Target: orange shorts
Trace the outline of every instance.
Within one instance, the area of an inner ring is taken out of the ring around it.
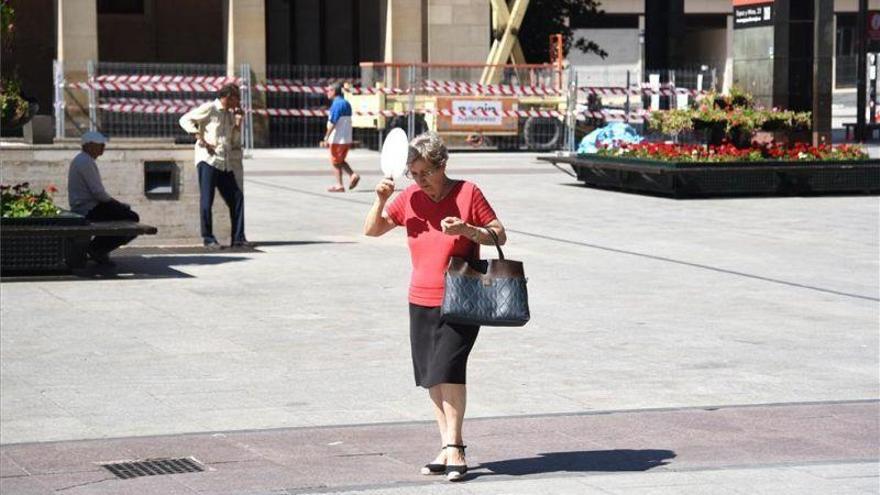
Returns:
[[[330,144],[331,163],[334,165],[338,165],[344,163],[346,159],[348,152],[350,148],[350,144]]]

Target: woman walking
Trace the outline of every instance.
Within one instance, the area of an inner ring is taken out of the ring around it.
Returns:
[[[413,269],[409,291],[410,334],[412,357],[416,385],[427,389],[439,428],[442,448],[436,458],[421,469],[422,474],[445,474],[450,481],[459,481],[467,471],[462,431],[466,402],[466,370],[468,356],[475,342],[480,327],[444,322],[440,314],[444,290],[444,276],[450,257],[479,258],[479,244],[494,244],[489,229],[497,235],[500,245],[506,242],[505,230],[479,188],[474,183],[449,178],[446,173],[448,150],[437,134],[429,132],[416,137],[410,143],[406,175],[416,182],[387,204],[394,190],[394,181],[385,178],[375,188],[377,196],[365,222],[364,231],[367,236],[381,236],[397,226],[405,226]]]

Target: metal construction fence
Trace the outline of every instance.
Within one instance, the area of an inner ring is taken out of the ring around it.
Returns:
[[[260,99],[268,127],[268,138],[265,145],[272,147],[316,147],[325,135],[328,108],[329,104],[325,93],[328,86],[339,84],[352,88],[360,85],[360,66],[315,66],[293,65],[268,65],[267,69],[266,80],[255,85],[255,96]],[[376,131],[366,133],[364,129],[355,129],[353,139],[365,146],[375,147],[379,145]]]
[[[246,113],[242,139],[246,147],[316,147],[325,134],[328,107],[327,86],[341,84],[354,109],[354,143],[377,150],[387,129],[403,127],[411,136],[428,129],[436,130],[455,145],[515,149],[544,150],[573,149],[582,134],[609,121],[628,121],[638,126],[651,109],[683,107],[705,91],[717,88],[716,70],[708,68],[641,72],[632,70],[609,71],[603,68],[544,65],[503,66],[431,64],[390,64],[368,63],[357,66],[268,66],[265,80],[255,80],[249,66],[243,63],[235,74],[229,74],[225,65],[89,63],[88,81],[67,83],[61,63],[55,62],[56,132],[63,137],[68,120],[79,132],[95,128],[115,137],[173,138],[181,142],[193,141],[178,125],[179,115],[204,102],[212,100],[220,86],[232,81],[242,88],[242,106]]]

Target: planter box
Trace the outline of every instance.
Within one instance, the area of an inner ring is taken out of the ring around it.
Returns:
[[[599,156],[594,154],[568,157],[556,156],[538,158],[553,163],[570,165],[579,179],[589,186],[669,196],[679,198],[695,197],[817,195],[822,194],[880,194],[880,160],[840,162],[780,162],[776,161],[719,163],[686,163]]]
[[[88,223],[85,217],[71,212],[63,212],[59,216],[49,217],[0,218],[0,226],[4,231],[3,239],[0,243],[0,272],[48,272],[65,271],[85,265],[85,250],[89,241],[89,237],[76,236],[72,237],[39,234],[22,236],[12,234],[8,231],[18,232],[34,227],[42,228],[55,226],[59,227],[84,226]]]

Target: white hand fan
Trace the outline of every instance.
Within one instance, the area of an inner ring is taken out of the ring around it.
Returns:
[[[381,152],[380,160],[382,172],[386,178],[397,179],[402,178],[406,170],[407,165],[406,161],[408,156],[409,144],[406,133],[400,128],[395,128],[389,132],[384,141]]]

